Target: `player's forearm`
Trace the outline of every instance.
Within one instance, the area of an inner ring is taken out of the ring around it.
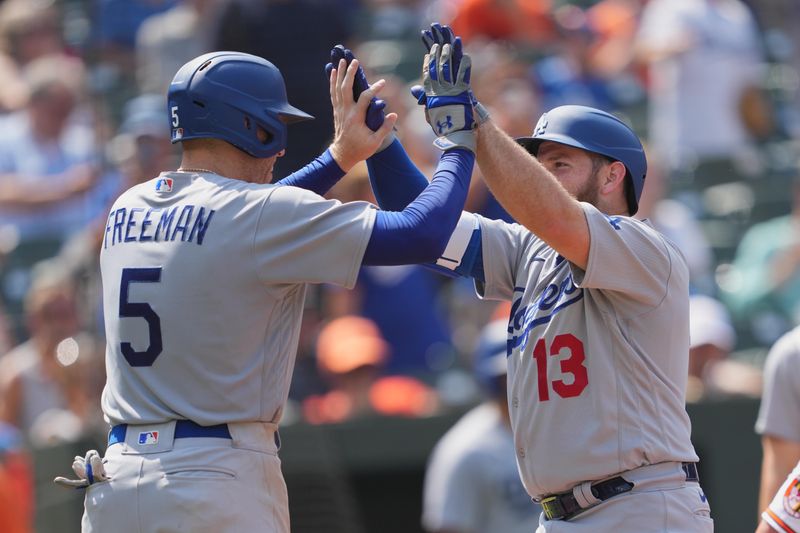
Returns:
[[[279,181],[278,184],[298,187],[323,195],[327,193],[345,174],[333,158],[329,149],[304,167]]]
[[[774,436],[766,435],[762,438],[763,456],[759,499],[759,512],[763,511],[769,504],[776,492],[784,482],[786,477],[800,460],[800,443]]]
[[[474,154],[461,148],[445,152],[431,182],[412,203],[400,212],[379,211],[376,215],[376,222],[362,262],[365,265],[389,265],[433,262],[442,254],[461,214],[468,189],[474,161]]]
[[[428,181],[409,158],[399,140],[395,139],[386,149],[378,152],[367,160],[367,164],[371,185],[378,204],[382,209],[396,211],[400,211],[412,202],[428,185]]]
[[[589,242],[588,226],[582,209],[550,172],[490,120],[478,127],[477,161],[485,180],[493,194],[513,218],[533,233],[545,241],[562,255],[579,266],[585,267],[588,258]]]

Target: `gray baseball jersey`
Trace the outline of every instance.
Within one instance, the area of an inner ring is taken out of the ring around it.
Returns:
[[[688,269],[680,252],[648,223],[628,217],[607,216],[585,202],[583,207],[590,230],[591,244],[586,271],[579,269],[522,226],[478,217],[482,235],[485,283],[475,283],[480,296],[489,299],[510,299],[512,304],[509,332],[509,401],[518,464],[525,488],[534,497],[565,491],[582,482],[597,480],[648,464],[697,461],[690,439],[690,423],[684,404],[688,370]]]
[[[535,530],[541,508],[533,503],[521,484],[515,459],[513,438],[510,429],[504,424],[496,407],[485,402],[465,414],[438,442],[430,458],[425,477],[422,522],[428,531],[449,530],[476,533],[529,533]]]
[[[764,388],[758,417],[755,430],[760,434],[767,434],[800,443],[800,326],[781,336],[769,351],[764,368]]]
[[[297,345],[307,283],[329,283],[352,287],[374,224],[375,210],[365,201],[343,204],[295,187],[251,184],[208,173],[171,172],[130,189],[115,202],[108,217],[101,253],[105,323],[107,335],[107,383],[101,400],[104,413],[109,423],[157,423],[175,419],[189,419],[203,425],[238,422],[278,422],[287,396]]]

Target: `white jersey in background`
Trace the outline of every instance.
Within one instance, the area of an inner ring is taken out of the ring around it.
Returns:
[[[114,203],[108,218],[101,254],[107,346],[107,383],[101,400],[104,413],[109,424],[150,424],[185,418],[202,425],[244,422],[278,422],[288,393],[298,341],[306,283],[328,283],[353,287],[376,215],[370,203],[358,202],[342,204],[295,187],[251,184],[208,173],[170,172],[130,189]]]
[[[537,526],[540,507],[533,503],[521,484],[514,454],[513,438],[509,427],[504,423],[496,406],[491,403],[483,403],[466,414],[444,435],[433,450],[426,473],[423,498],[423,525],[427,531],[454,531],[476,533],[532,533]]]
[[[762,514],[762,518],[776,531],[788,533],[796,533],[800,532],[800,464],[799,462],[775,495],[769,506]]]

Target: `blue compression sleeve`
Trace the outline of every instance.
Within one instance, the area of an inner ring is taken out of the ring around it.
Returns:
[[[425,177],[408,157],[399,140],[395,139],[387,148],[367,159],[367,164],[371,185],[378,204],[382,209],[394,211],[401,211],[417,197],[428,185],[428,181]]]
[[[432,180],[422,192],[401,211],[378,211],[373,229],[362,263],[364,265],[390,265],[434,262],[443,252],[461,214],[468,189],[475,158],[472,152],[462,149],[454,149],[443,153]]]
[[[278,181],[276,184],[293,186],[301,188],[323,195],[329,191],[345,174],[333,158],[329,149],[301,169]]]

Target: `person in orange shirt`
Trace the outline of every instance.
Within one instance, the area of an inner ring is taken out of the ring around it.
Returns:
[[[21,446],[21,436],[18,430],[9,424],[0,422],[0,524],[4,533],[33,533],[33,502],[34,496],[32,471],[29,459]]]
[[[457,6],[453,19],[449,25],[466,43],[478,37],[494,40],[516,41],[528,44],[539,45],[549,43],[555,36],[554,26],[551,19],[552,0],[465,0]]]
[[[359,417],[372,415],[416,417],[432,414],[439,407],[436,393],[421,381],[409,376],[380,376],[381,369],[390,356],[389,347],[374,322],[362,317],[348,315],[332,320],[322,329],[317,340],[317,364],[321,375],[330,384],[330,391],[325,394],[308,397],[303,402],[302,409],[305,420],[312,424],[335,423]]]

